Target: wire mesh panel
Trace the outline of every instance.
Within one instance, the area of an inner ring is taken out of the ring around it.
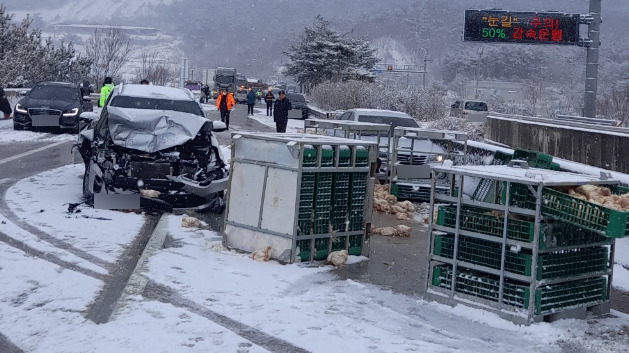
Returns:
[[[366,187],[368,174],[366,173],[356,172],[351,174],[351,181],[349,213],[349,231],[355,231],[364,230],[364,217],[365,209]]]

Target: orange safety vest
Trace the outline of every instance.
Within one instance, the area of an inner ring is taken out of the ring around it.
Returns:
[[[232,108],[235,103],[235,101],[232,93],[228,93],[227,96],[227,109],[229,110],[233,109]],[[220,94],[216,101],[216,106],[220,111],[220,106],[223,96],[224,95]]]

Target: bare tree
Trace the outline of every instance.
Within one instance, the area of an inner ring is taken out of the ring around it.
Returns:
[[[121,77],[123,67],[129,62],[132,51],[131,41],[129,35],[119,28],[116,27],[112,28],[96,29],[90,38],[88,39],[86,47],[87,57],[92,60],[91,74],[93,79],[100,83],[107,76],[118,79]]]
[[[146,79],[156,85],[165,85],[172,80],[173,71],[169,69],[169,65],[166,65],[159,57],[159,53],[156,51],[145,51],[143,50],[141,54],[141,68],[136,71],[137,80]]]

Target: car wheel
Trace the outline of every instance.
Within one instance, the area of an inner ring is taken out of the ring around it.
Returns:
[[[21,131],[19,130],[24,130],[24,127],[20,125],[18,125],[14,123],[13,126],[14,130]]]
[[[86,163],[85,172],[83,178],[83,194],[84,198],[88,203],[93,204],[94,198],[94,192],[100,192],[103,186],[102,179],[97,176],[95,176],[92,187],[92,191],[90,191],[89,184],[91,165],[90,163]]]

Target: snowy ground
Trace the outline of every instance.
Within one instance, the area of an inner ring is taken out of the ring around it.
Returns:
[[[130,296],[111,322],[98,325],[85,318],[85,312],[104,284],[98,276],[65,268],[0,242],[0,331],[25,352],[261,352],[274,351],[272,341],[285,351],[301,348],[314,352],[560,352],[564,348],[579,348],[578,352],[620,352],[628,348],[625,330],[629,325],[629,316],[614,311],[615,317],[595,321],[567,320],[524,327],[515,325],[486,312],[461,306],[453,308],[392,292],[374,285],[339,279],[326,267],[312,267],[305,264],[281,265],[275,262],[255,263],[246,255],[223,249],[219,235],[209,230],[181,228],[181,216],[170,215],[167,219],[168,245],[150,257],[145,271],[141,273],[148,283],[143,295]],[[7,203],[16,217],[3,218],[2,232],[97,273],[104,272],[98,260],[113,261],[123,247],[128,246],[142,219],[140,215],[82,208],[81,213],[68,215],[63,204],[76,201],[80,196],[81,164],[52,170],[19,182],[7,191]],[[60,249],[59,244],[16,227],[20,220],[72,247]],[[92,225],[88,229],[82,215],[104,217],[112,220],[84,219]]]
[[[65,133],[54,133],[27,131],[15,131],[13,128],[13,119],[8,120],[0,120],[0,145],[5,144],[19,142],[46,142],[69,141],[76,141],[76,135]]]

